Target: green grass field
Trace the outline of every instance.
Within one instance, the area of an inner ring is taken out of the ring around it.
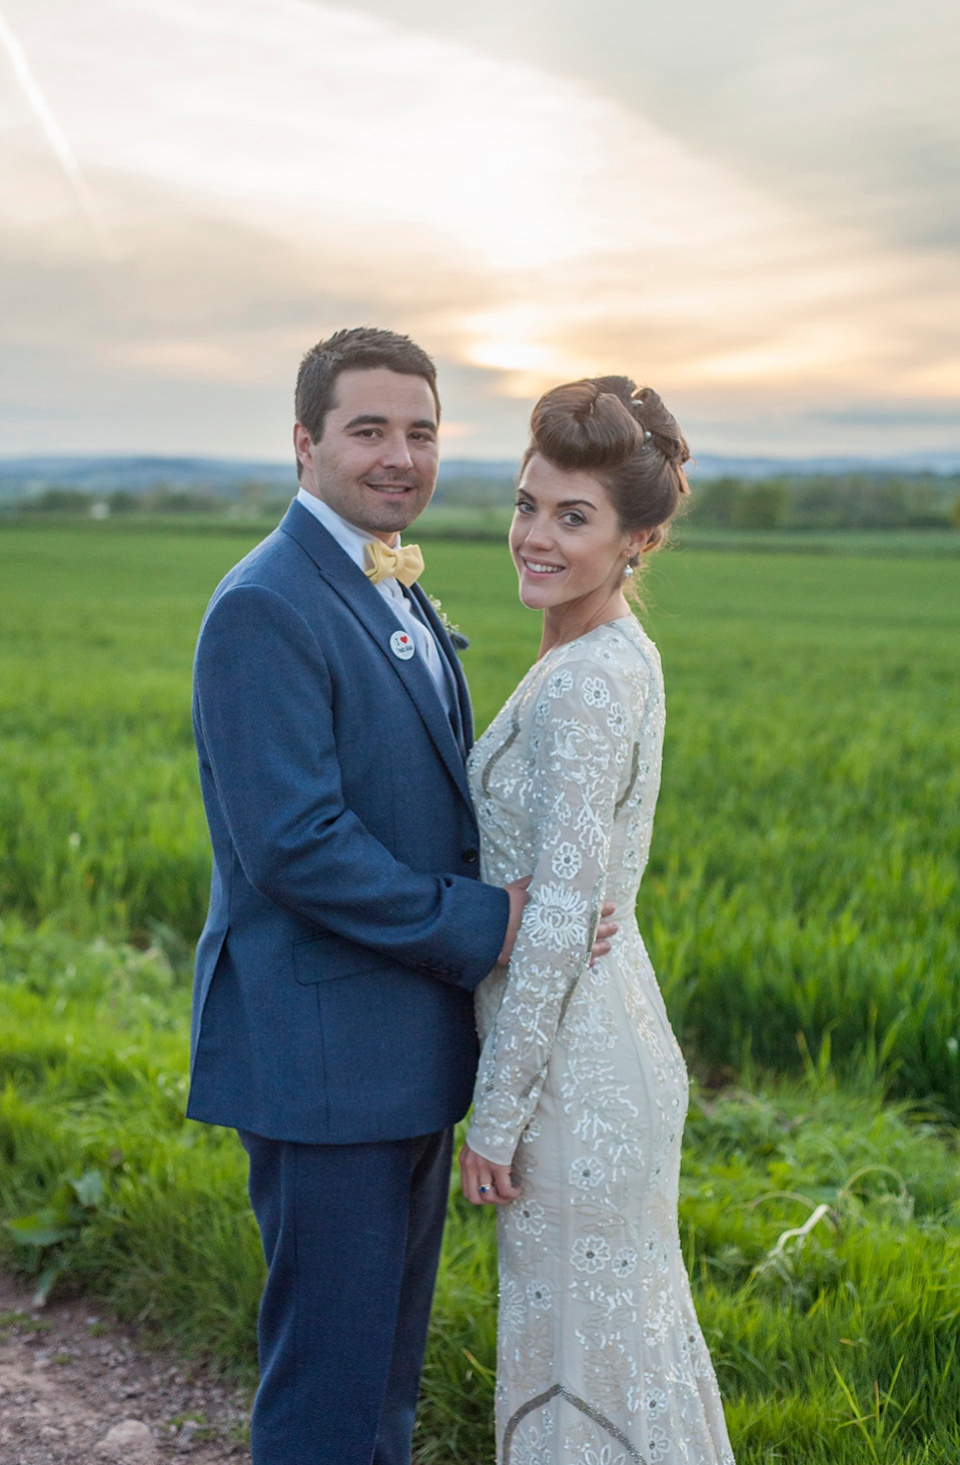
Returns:
[[[645,583],[645,623],[662,650],[668,691],[668,739],[654,847],[638,910],[676,1029],[702,1087],[688,1126],[681,1220],[697,1301],[727,1401],[738,1462],[954,1462],[960,1455],[960,1241],[954,1126],[960,1113],[958,875],[960,563],[951,558],[853,555],[680,549],[658,556]],[[0,794],[0,1211],[8,1218],[50,1206],[48,1247],[4,1245],[6,1258],[28,1267],[60,1256],[83,1284],[232,1368],[249,1366],[261,1268],[235,1139],[182,1121],[190,948],[204,917],[209,860],[189,722],[190,659],[201,612],[214,583],[254,539],[234,533],[123,532],[116,529],[0,529],[0,751],[6,772]],[[494,1298],[490,1218],[453,1202],[418,1436],[421,1462],[488,1461]],[[473,642],[464,659],[483,727],[537,652],[537,620],[517,604],[510,561],[498,544],[431,542],[424,583]],[[828,1207],[807,1234],[777,1242],[822,1206]],[[87,1172],[101,1176],[77,1192],[56,1187]]]

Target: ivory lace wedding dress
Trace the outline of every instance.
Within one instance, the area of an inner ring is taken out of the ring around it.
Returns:
[[[632,615],[550,651],[532,668],[470,754],[469,773],[481,827],[483,879],[499,884],[533,873],[529,902],[509,970],[497,969],[478,988],[477,1013],[483,1047],[468,1143],[494,1163],[513,1162],[524,1195],[498,1212],[500,1287],[497,1402],[498,1462],[509,1465],[734,1465],[716,1381],[693,1306],[679,1243],[677,1212],[680,1151],[688,1094],[686,1069],[632,912],[647,859],[659,782],[664,710],[660,657]],[[610,954],[588,967],[588,954],[603,899],[615,901],[620,929]]]

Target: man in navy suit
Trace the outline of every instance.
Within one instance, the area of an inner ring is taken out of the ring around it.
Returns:
[[[436,481],[439,408],[432,360],[405,336],[365,328],[339,332],[306,354],[296,387],[299,492],[278,529],[234,568],[217,588],[202,624],[195,664],[194,724],[214,859],[210,907],[196,960],[189,1116],[237,1128],[250,1159],[250,1193],[269,1269],[259,1321],[261,1380],[252,1416],[254,1465],[407,1465],[449,1179],[451,1128],[469,1106],[477,1056],[471,992],[496,963],[508,959],[523,910],[525,881],[501,890],[478,881],[478,831],[463,769],[473,731],[465,683],[448,635],[416,583],[417,552],[397,539],[428,503]]]

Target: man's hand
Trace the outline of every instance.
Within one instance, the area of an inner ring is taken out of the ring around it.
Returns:
[[[465,1144],[459,1155],[462,1191],[467,1200],[476,1205],[490,1204],[499,1205],[508,1204],[522,1194],[521,1189],[513,1184],[510,1166],[495,1164],[483,1158]]]
[[[591,954],[590,965],[592,966],[598,958],[607,954],[611,949],[611,939],[619,929],[618,924],[609,919],[615,912],[615,905],[608,902],[603,904],[601,911],[601,919],[598,925],[593,944]]]
[[[528,898],[527,893],[532,877],[528,876],[505,886],[510,902],[508,924],[502,948],[496,965],[508,965]]]
[[[510,903],[508,925],[497,965],[508,965],[528,899],[528,890],[532,876],[505,885]],[[611,949],[611,940],[618,930],[618,924],[609,919],[615,912],[615,906],[610,902],[602,904],[601,919],[598,925],[591,952],[591,965],[599,958],[609,953]]]

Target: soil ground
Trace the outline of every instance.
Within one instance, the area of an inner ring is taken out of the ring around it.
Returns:
[[[173,1353],[157,1350],[90,1300],[66,1296],[39,1309],[32,1308],[30,1290],[22,1281],[0,1274],[0,1465],[154,1465],[189,1460],[194,1465],[249,1465],[250,1455],[245,1441],[249,1404],[245,1393],[202,1369],[192,1369]]]

